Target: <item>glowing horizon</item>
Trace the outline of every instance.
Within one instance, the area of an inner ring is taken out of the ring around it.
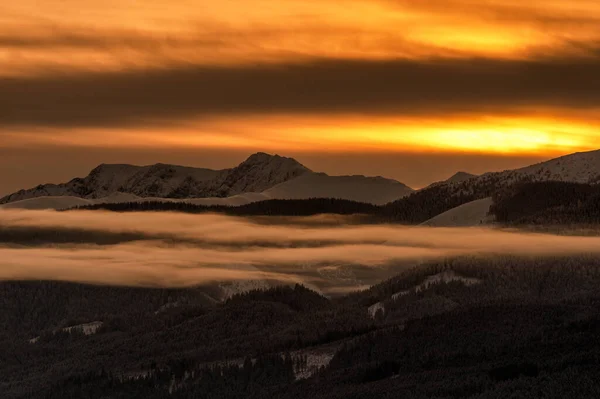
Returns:
[[[220,118],[209,120],[183,122],[169,126],[111,129],[46,130],[24,129],[6,135],[0,146],[16,148],[23,146],[36,146],[42,148],[57,146],[119,148],[231,148],[251,151],[294,152],[404,152],[455,152],[503,155],[525,155],[550,156],[598,149],[597,135],[600,130],[600,125],[580,119],[536,116],[509,116],[483,117],[475,115],[449,119],[372,117],[367,118],[348,115],[339,117],[283,116],[259,117],[248,117],[231,120]]]

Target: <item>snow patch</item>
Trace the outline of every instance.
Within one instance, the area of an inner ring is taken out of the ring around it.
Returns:
[[[82,333],[87,336],[95,334],[97,331],[104,323],[100,321],[95,321],[93,322],[71,326],[63,328],[62,331],[70,333],[74,332],[78,332]]]
[[[368,312],[371,318],[375,318],[376,315],[379,310],[380,310],[383,312],[385,312],[384,304],[381,302],[379,302],[373,305],[368,308]]]
[[[228,299],[237,294],[242,294],[250,291],[257,290],[265,290],[270,288],[271,286],[269,283],[263,280],[237,280],[233,281],[223,282],[218,285],[222,291],[223,299],[224,300]]]
[[[40,197],[32,198],[0,205],[0,209],[16,209],[39,210],[51,209],[58,210],[63,210],[80,206],[92,205],[91,201],[82,198],[70,196],[44,196]]]
[[[163,305],[153,313],[156,315],[157,315],[168,310],[168,309],[175,308],[180,306],[179,302],[170,302],[168,303]]]
[[[323,173],[308,173],[275,186],[262,193],[272,199],[299,199],[322,198],[333,198],[350,200],[381,205],[397,200],[408,195],[414,191],[409,187],[397,181],[380,177],[350,176],[330,176]]]
[[[53,330],[53,335],[60,331],[68,333],[78,332],[83,334],[87,336],[95,334],[98,330],[104,323],[100,321],[95,321],[93,322],[65,327],[59,330]],[[38,342],[41,336],[36,337],[28,340],[29,344],[34,344]]]
[[[297,380],[307,379],[314,375],[322,368],[328,366],[339,347],[339,345],[330,345],[299,350],[291,353],[294,364],[294,373]]]
[[[316,373],[323,367],[327,367],[333,358],[334,354],[327,354],[325,353],[315,354],[310,353],[306,355],[306,365],[300,368],[294,370],[296,378],[296,380],[308,379],[309,378]]]

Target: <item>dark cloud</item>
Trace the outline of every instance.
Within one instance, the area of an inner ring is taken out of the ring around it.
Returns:
[[[600,59],[596,57],[573,59],[549,59],[534,61],[491,60],[487,59],[420,61],[401,60],[389,61],[320,61],[282,65],[261,65],[226,67],[193,66],[177,68],[116,73],[80,73],[0,79],[0,126],[92,126],[140,125],[181,118],[241,114],[302,113],[368,113],[401,115],[436,114],[459,112],[493,111],[520,106],[553,106],[579,108],[600,106]]]

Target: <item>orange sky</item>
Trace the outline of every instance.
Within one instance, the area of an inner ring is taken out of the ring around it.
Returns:
[[[600,147],[600,95],[595,78],[600,62],[600,3],[596,0],[347,0],[177,0],[86,0],[22,0],[0,3],[0,150],[26,153],[32,149],[63,150],[150,151],[211,150],[245,152],[260,150],[283,153],[340,154],[488,154],[492,157],[544,157]],[[411,179],[408,172],[389,171],[391,177]],[[439,175],[447,174],[446,166],[439,164]],[[346,170],[355,173],[356,164]]]

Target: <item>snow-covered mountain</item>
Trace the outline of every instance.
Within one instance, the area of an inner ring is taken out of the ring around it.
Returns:
[[[518,169],[486,173],[482,175],[463,179],[466,175],[435,184],[419,190],[406,197],[387,204],[383,212],[390,219],[401,223],[420,224],[470,202],[500,195],[507,189],[521,183],[556,181],[560,182],[600,184],[600,150],[576,153]],[[452,223],[462,225],[471,221],[462,221],[457,217],[465,213],[474,217],[481,214],[475,211],[486,207],[480,203],[475,203],[472,208],[457,208],[455,212],[444,215],[451,219]]]
[[[600,183],[600,150],[576,153],[519,169],[487,173],[480,176],[472,177],[465,180],[446,181],[441,186],[447,187],[452,195],[465,194],[469,195],[474,194],[483,198],[487,197],[494,191],[521,182],[558,181],[584,183]]]
[[[108,197],[117,193],[128,193],[139,197],[182,198],[226,197],[248,192],[260,192],[311,171],[293,159],[261,153],[256,153],[235,168],[220,171],[163,164],[159,164],[148,166],[118,165],[109,165],[103,164],[97,167],[85,178],[76,178],[64,184],[44,184],[28,190],[22,190],[0,199],[0,204],[41,197],[69,196],[88,199],[94,199]]]
[[[100,165],[84,178],[76,178],[67,183],[41,185],[28,190],[23,190],[0,199],[0,204],[12,204],[4,207],[22,207],[32,209],[64,209],[70,204],[145,201],[149,200],[182,201],[203,205],[241,205],[262,200],[277,199],[338,198],[381,205],[404,198],[415,192],[411,188],[397,181],[380,177],[350,176],[329,176],[323,173],[314,173],[294,159],[257,152],[235,168],[221,170],[214,170],[162,164],[147,166],[119,165]],[[545,181],[549,180],[586,183],[600,183],[600,150],[590,152],[576,153],[520,169],[489,173],[478,176],[463,172],[459,172],[448,179],[431,185],[415,193],[416,197],[408,199],[421,203],[457,197],[465,201],[445,201],[454,206],[489,197],[499,190],[519,182]]]
[[[52,209],[66,209],[73,206],[120,202],[149,201],[182,201],[200,205],[242,205],[253,202],[274,199],[336,198],[379,204],[384,204],[401,198],[413,192],[411,188],[397,181],[380,177],[350,176],[329,176],[323,173],[314,173],[294,159],[257,152],[235,168],[217,171],[213,170],[161,164],[149,166],[117,165],[100,165],[84,178],[76,178],[67,183],[41,185],[28,190],[23,190],[0,199],[3,208]]]
[[[559,181],[583,183],[600,183],[600,149],[594,151],[577,153],[550,160],[542,163],[516,170],[511,177],[526,176],[530,176],[533,181],[546,181],[550,180]]]

